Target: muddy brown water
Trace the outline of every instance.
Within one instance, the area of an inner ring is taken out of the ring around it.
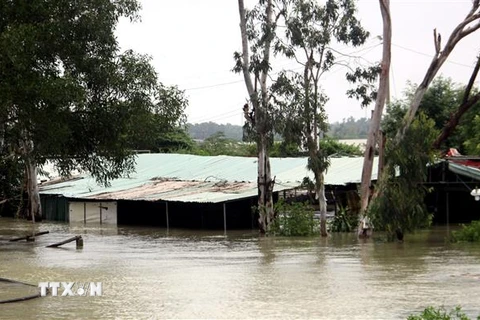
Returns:
[[[50,234],[38,237],[34,243],[21,242],[13,243],[4,240],[31,231],[31,223],[0,218],[0,273],[0,277],[32,283],[59,281],[74,282],[101,282],[103,294],[95,297],[75,296],[48,296],[14,304],[0,304],[0,319],[198,319],[259,319],[307,319],[404,319],[413,312],[418,312],[428,305],[452,307],[460,304],[470,317],[480,315],[480,246],[472,244],[445,244],[446,229],[437,227],[407,236],[405,243],[389,243],[357,240],[354,234],[335,234],[326,239],[318,238],[261,238],[253,231],[215,232],[128,227],[91,226],[50,223],[37,224],[37,231],[49,230]],[[84,249],[76,250],[74,242],[57,249],[44,247],[74,235],[83,235]],[[0,299],[23,294],[25,289],[0,283]]]

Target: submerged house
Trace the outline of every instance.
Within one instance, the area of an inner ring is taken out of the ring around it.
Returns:
[[[138,154],[136,160],[136,170],[128,177],[112,180],[109,187],[98,185],[94,179],[87,174],[78,176],[69,180],[48,181],[39,185],[44,219],[71,222],[140,225],[167,227],[228,229],[255,228],[257,223],[252,208],[257,202],[257,158],[222,156],[200,156],[180,154]],[[313,175],[307,168],[307,158],[271,158],[272,173],[275,177],[274,198],[284,195],[288,192],[295,192],[301,185],[305,176],[313,179]],[[356,184],[360,182],[363,161],[362,157],[331,158],[331,164],[325,176],[325,183],[329,189],[329,194],[336,190],[342,191],[349,188],[356,188]],[[376,180],[376,169],[372,177]]]
[[[464,156],[455,156],[447,157],[436,164],[429,167],[426,186],[433,190],[427,195],[426,202],[429,209],[434,214],[433,222],[442,224],[447,223],[466,223],[475,220],[480,220],[480,201],[476,200],[471,194],[472,190],[480,187],[480,157]]]

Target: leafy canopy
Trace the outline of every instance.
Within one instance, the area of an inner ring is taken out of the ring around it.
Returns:
[[[114,32],[116,25],[122,16],[137,21],[140,4],[135,0],[79,0],[74,2],[67,0],[28,1],[24,0],[1,0],[0,5],[0,75],[0,122],[5,124],[0,132],[8,148],[2,148],[3,156],[9,155],[32,161],[40,166],[48,159],[54,162],[63,174],[67,175],[72,169],[80,167],[89,171],[102,183],[133,169],[134,159],[130,150],[138,136],[147,136],[155,126],[165,131],[167,127],[177,127],[181,122],[186,101],[181,92],[175,88],[166,87],[159,83],[149,57],[129,51],[121,53]],[[32,150],[25,150],[22,145],[30,145]]]

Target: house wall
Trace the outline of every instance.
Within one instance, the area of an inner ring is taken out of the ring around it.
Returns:
[[[148,226],[167,227],[166,208],[166,202],[138,201],[128,201],[124,200],[103,202],[95,201],[87,201],[75,199],[69,199],[59,196],[42,195],[42,205],[44,209],[44,219],[49,220],[76,223],[100,223],[100,216],[103,224],[135,225]],[[196,203],[168,202],[169,228],[214,229],[224,229],[223,203]],[[258,225],[258,215],[252,213],[252,207],[257,204],[256,196],[226,203],[226,222],[228,230],[237,229],[256,229]]]
[[[168,202],[168,223],[170,228],[212,229],[224,229],[223,203],[196,203]],[[166,202],[130,201],[118,201],[118,224],[125,225],[137,225],[167,227],[166,206]],[[256,220],[251,210],[252,205],[256,202],[255,198],[250,198],[226,203],[226,215],[227,229],[244,229],[257,228]]]
[[[109,224],[117,224],[117,202],[113,201],[107,202],[96,202],[74,201],[68,201],[69,213],[69,219],[70,223],[86,223]]]
[[[480,220],[480,201],[475,201],[473,196],[470,195],[471,190],[480,185],[480,181],[471,178],[458,175],[448,170],[445,163],[441,163],[430,167],[428,173],[428,180],[425,186],[431,188],[431,192],[426,197],[425,201],[429,212],[433,214],[433,223],[435,224],[456,223],[468,223],[474,220]]]
[[[41,198],[42,214],[42,218],[46,220],[68,222],[68,201],[65,197],[57,195],[42,195]]]

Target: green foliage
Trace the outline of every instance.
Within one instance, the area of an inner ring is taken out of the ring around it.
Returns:
[[[431,216],[426,209],[424,198],[428,190],[421,184],[426,180],[427,170],[427,164],[433,162],[435,155],[431,148],[432,144],[438,133],[434,126],[434,121],[429,119],[420,112],[409,129],[401,145],[396,145],[392,139],[387,140],[386,151],[386,160],[391,172],[386,172],[386,177],[380,185],[376,186],[379,194],[370,205],[368,213],[376,229],[386,231],[391,240],[396,233],[400,239],[404,232],[412,232],[418,228],[428,226],[431,221]],[[401,117],[396,124],[401,123]]]
[[[48,160],[55,164],[61,175],[68,175],[72,170],[80,168],[89,171],[100,183],[107,184],[109,180],[130,172],[134,167],[134,154],[130,151],[147,138],[158,138],[161,130],[177,129],[184,121],[183,114],[186,102],[182,92],[172,87],[165,87],[160,83],[148,57],[129,51],[121,53],[114,31],[120,18],[138,19],[139,2],[135,0],[114,1],[110,0],[47,0],[39,1],[4,1],[0,2],[0,75],[0,123],[5,125],[0,128],[0,138],[4,138],[10,155],[18,161],[25,159],[40,166]],[[26,144],[31,145],[31,150],[21,147]]]
[[[307,203],[288,203],[283,200],[281,200],[275,204],[275,209],[276,217],[270,229],[270,232],[275,235],[286,236],[309,236],[317,234],[319,229],[318,226],[318,221],[314,217],[314,212],[312,207]]]
[[[420,315],[412,315],[408,316],[407,320],[471,320],[461,309],[462,308],[458,306],[448,312],[444,307],[437,308],[430,306],[425,309]],[[476,320],[480,320],[480,316],[478,316]]]
[[[352,145],[340,142],[336,140],[330,139],[329,138],[320,140],[320,145],[319,149],[324,151],[328,156],[362,156],[363,152],[358,145]]]
[[[0,158],[0,200],[7,200],[6,202],[0,205],[0,216],[13,215],[14,212],[19,203],[20,189],[23,179],[24,168],[22,163],[17,161],[13,157],[7,158],[2,155]]]
[[[471,155],[480,155],[480,133],[479,135],[480,129],[480,115],[475,115],[471,120],[468,125],[463,125],[460,129],[464,138],[463,143],[464,153]]]
[[[329,125],[328,135],[333,138],[338,139],[366,139],[368,135],[370,120],[366,118],[363,118],[355,120],[353,117],[348,117],[350,118],[344,119],[341,123],[339,122],[333,123]]]
[[[236,147],[240,145],[238,143],[230,139],[226,138],[223,132],[218,132],[205,139],[201,145],[201,149],[205,151],[208,155],[238,155],[237,153],[239,148]]]
[[[418,109],[423,111],[427,116],[435,122],[435,128],[440,131],[450,118],[451,114],[455,112],[462,102],[464,91],[464,86],[454,83],[451,79],[439,77],[432,82],[425,94]],[[480,103],[477,103],[463,115],[455,131],[446,140],[442,145],[443,149],[456,148],[463,154],[476,155],[480,154],[480,129],[480,118],[477,116],[480,112]],[[406,94],[406,99],[395,102],[403,110],[413,97],[416,86],[410,84]],[[475,90],[471,92],[474,94]]]
[[[321,76],[330,70],[337,62],[337,58],[340,53],[332,48],[332,43],[340,43],[354,47],[362,45],[369,35],[363,28],[360,22],[356,17],[356,6],[354,1],[350,0],[343,1],[329,0],[322,2],[311,0],[294,1],[283,1],[283,17],[285,21],[284,34],[278,32],[274,40],[274,52],[297,61],[302,70],[298,71],[291,70],[280,72],[271,89],[275,108],[275,131],[282,135],[286,144],[293,144],[307,151],[308,159],[308,169],[315,174],[315,188],[318,193],[322,192],[324,183],[324,173],[330,164],[328,148],[319,147],[319,134],[328,130],[327,117],[324,107],[329,99],[321,89],[320,80]],[[322,202],[319,207],[324,207]]]
[[[358,84],[356,88],[347,90],[347,96],[361,101],[361,106],[366,107],[371,104],[375,100],[377,96],[376,87],[376,82],[379,75],[381,71],[381,64],[376,65],[364,68],[357,67],[354,72],[347,72],[346,77],[348,81],[354,84]]]
[[[330,225],[330,232],[352,232],[357,228],[358,224],[358,214],[350,212],[347,208],[340,208],[333,219]]]
[[[305,156],[305,154],[299,150],[298,146],[297,145],[293,143],[279,142],[275,142],[272,146],[270,150],[270,156],[273,157],[298,157]]]
[[[174,153],[180,150],[191,150],[195,148],[195,143],[191,137],[184,130],[180,128],[172,128],[172,129],[161,134],[157,137],[154,150],[163,153]]]
[[[225,138],[237,141],[242,141],[242,136],[243,132],[241,126],[229,124],[219,124],[212,122],[202,122],[204,123],[190,124],[187,125],[188,132],[193,139],[204,140],[214,134],[218,132],[224,132]],[[239,107],[239,113],[242,111]]]
[[[476,220],[478,221],[473,221],[469,224],[467,225],[463,225],[462,223],[462,229],[455,231],[452,232],[451,241],[454,242],[480,242],[480,220]]]

